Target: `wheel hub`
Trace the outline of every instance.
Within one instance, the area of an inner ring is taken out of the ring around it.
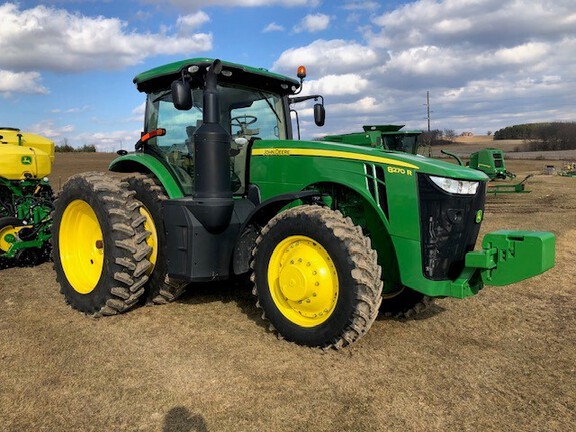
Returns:
[[[285,317],[298,324],[305,327],[311,327],[320,324],[326,320],[334,310],[338,297],[338,279],[336,269],[327,251],[319,243],[308,237],[302,236],[291,236],[282,241],[275,249],[272,255],[269,268],[269,285],[272,289],[272,297],[279,309]]]

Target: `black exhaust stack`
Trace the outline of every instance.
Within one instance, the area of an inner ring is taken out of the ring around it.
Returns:
[[[222,69],[221,60],[215,59],[206,74],[203,101],[203,124],[199,127],[194,135],[195,148],[194,152],[195,162],[195,190],[192,208],[193,214],[208,231],[214,234],[224,231],[229,225],[234,206],[230,177],[230,134],[220,124],[219,95],[217,87],[218,77]]]

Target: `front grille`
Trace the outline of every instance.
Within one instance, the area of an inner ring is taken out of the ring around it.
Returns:
[[[475,196],[449,194],[438,187],[424,174],[418,174],[419,201],[421,220],[421,236],[422,270],[425,277],[432,280],[454,280],[461,272],[464,267],[465,254],[473,249],[481,226],[475,221],[478,210],[484,211],[485,193],[486,183],[481,181]]]

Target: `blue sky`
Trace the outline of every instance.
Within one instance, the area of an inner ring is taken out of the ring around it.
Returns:
[[[365,124],[405,123],[409,128],[426,129],[426,91],[430,92],[432,128],[471,131],[479,135],[513,124],[542,121],[576,121],[576,62],[572,61],[576,47],[576,9],[572,0],[421,0],[414,1],[308,0],[126,0],[122,1],[54,0],[41,2],[25,1],[0,3],[0,124],[48,136],[60,145],[64,140],[75,146],[93,144],[102,151],[132,148],[142,128],[144,95],[136,91],[131,81],[138,72],[172,61],[199,56],[213,57],[270,69],[293,77],[299,63],[308,66],[308,76],[303,92],[324,94],[328,119],[324,128],[314,127],[309,108],[301,113],[303,137],[357,131]]]

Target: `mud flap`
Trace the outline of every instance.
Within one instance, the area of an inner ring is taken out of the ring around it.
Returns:
[[[470,252],[466,256],[465,267],[480,269],[482,280],[486,285],[502,286],[514,283],[540,274],[554,267],[555,257],[555,235],[549,232],[514,231],[506,230],[489,233],[484,237],[482,244],[483,250]]]

